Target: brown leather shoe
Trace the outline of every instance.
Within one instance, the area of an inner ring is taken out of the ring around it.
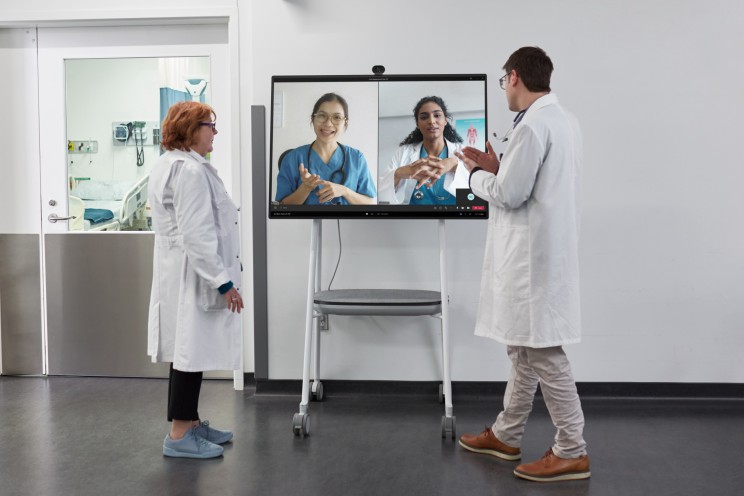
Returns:
[[[521,449],[509,446],[497,439],[489,426],[486,426],[483,432],[478,435],[464,435],[460,437],[459,444],[464,448],[473,452],[492,455],[502,459],[513,461],[521,459]]]
[[[518,477],[533,481],[546,482],[586,479],[590,477],[590,465],[588,455],[583,455],[579,458],[569,459],[560,458],[554,454],[551,447],[541,459],[531,463],[518,465],[514,470],[514,474]]]

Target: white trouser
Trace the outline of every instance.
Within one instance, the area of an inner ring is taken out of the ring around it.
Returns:
[[[504,409],[498,416],[492,427],[494,435],[509,446],[520,447],[526,423],[532,408],[534,396],[539,382],[543,397],[553,423],[557,429],[553,450],[554,454],[562,458],[575,458],[586,454],[586,444],[583,438],[584,417],[569,362],[562,347],[534,348],[515,346],[508,346],[507,351],[512,364],[511,372],[504,396]]]

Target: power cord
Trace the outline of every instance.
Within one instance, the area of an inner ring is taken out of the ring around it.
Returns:
[[[337,263],[332,277],[330,283],[329,281],[328,290],[332,289],[330,288],[334,279],[340,263],[342,252],[342,247],[340,227],[340,219],[337,219],[337,227],[338,237],[339,249]]]

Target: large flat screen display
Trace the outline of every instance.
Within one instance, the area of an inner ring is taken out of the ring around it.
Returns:
[[[488,218],[488,204],[473,194],[468,187],[469,173],[455,154],[466,145],[485,150],[487,124],[486,74],[458,74],[454,75],[296,76],[273,76],[269,172],[269,218],[434,218],[457,219]]]

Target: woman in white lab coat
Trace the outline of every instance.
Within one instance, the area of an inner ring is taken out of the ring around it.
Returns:
[[[442,98],[435,96],[428,96],[421,99],[416,105],[413,112],[417,127],[403,140],[386,169],[381,171],[379,185],[379,203],[422,205],[454,205],[456,201],[456,189],[461,188],[468,188],[469,173],[460,160],[455,154],[461,152],[463,140],[449,123],[451,117]]]
[[[149,318],[148,353],[155,362],[171,362],[168,398],[168,420],[173,423],[163,445],[163,453],[168,457],[211,458],[222,455],[222,444],[231,440],[232,432],[215,429],[198,417],[198,402],[203,370],[237,370],[240,366],[240,312],[244,305],[239,291],[241,267],[237,208],[230,198],[216,170],[205,157],[213,148],[213,140],[217,133],[214,110],[206,104],[191,101],[176,103],[170,108],[162,126],[162,147],[167,150],[152,169],[149,182],[149,199],[155,236],[152,289]]]

